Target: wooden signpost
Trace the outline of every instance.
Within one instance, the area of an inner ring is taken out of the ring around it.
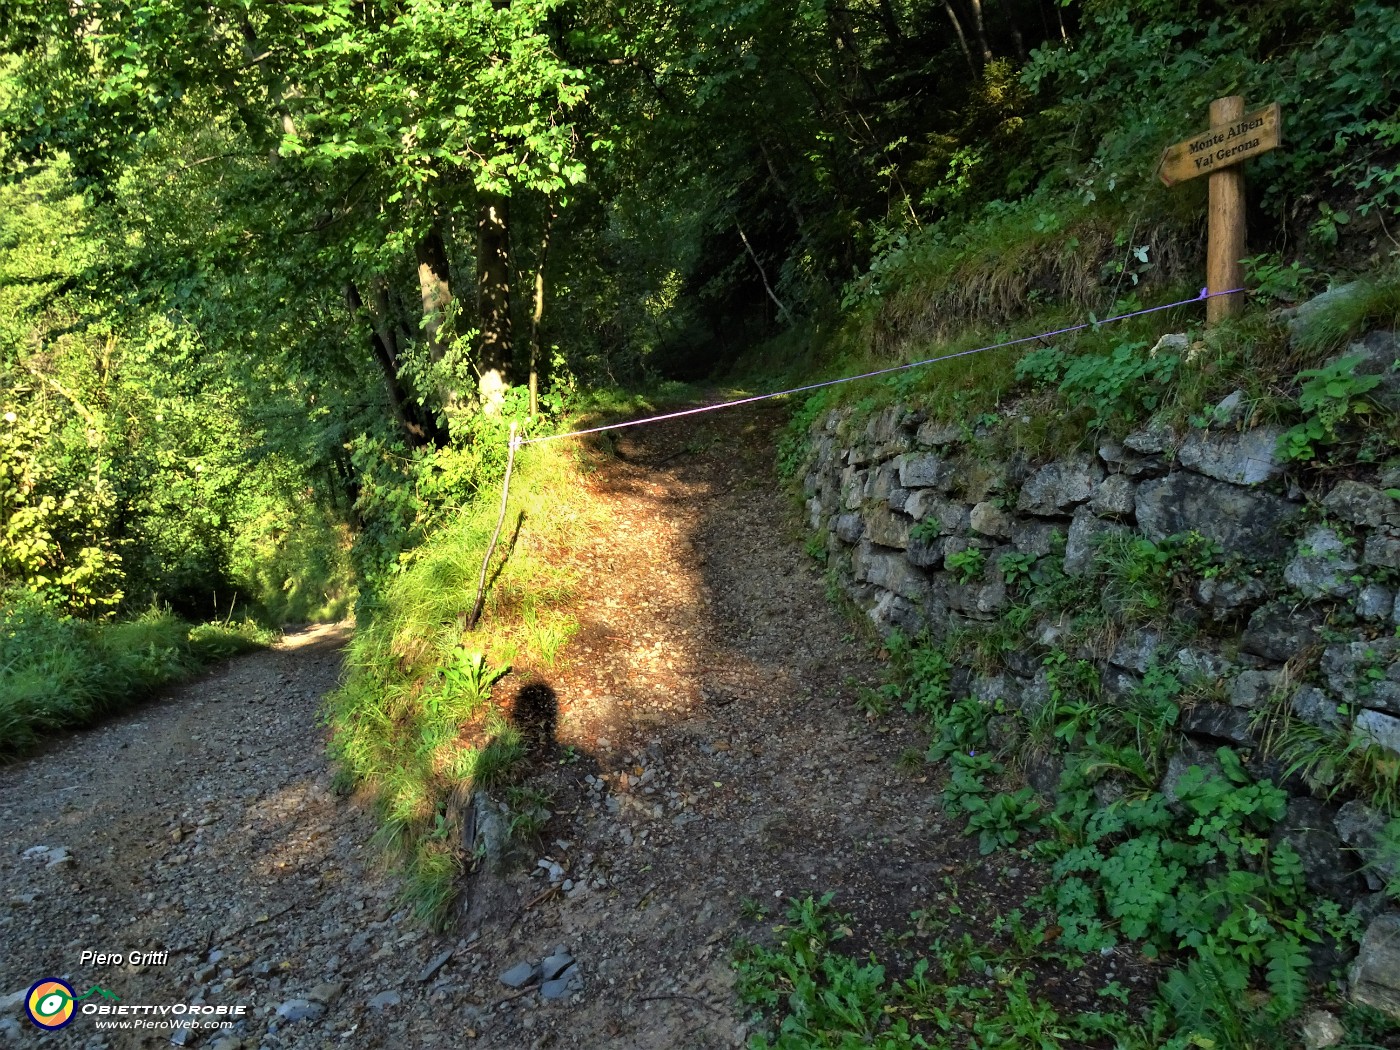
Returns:
[[[1241,288],[1243,279],[1241,262],[1246,250],[1246,223],[1243,161],[1278,147],[1281,142],[1281,112],[1278,103],[1246,113],[1242,96],[1229,96],[1210,103],[1210,129],[1169,147],[1163,152],[1158,174],[1167,186],[1203,175],[1209,175],[1207,289],[1213,293]],[[1239,311],[1243,303],[1239,296],[1217,296],[1207,301],[1207,324],[1212,324]]]

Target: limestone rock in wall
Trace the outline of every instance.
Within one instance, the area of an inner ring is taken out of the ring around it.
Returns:
[[[1100,517],[1123,518],[1131,518],[1134,512],[1136,499],[1136,486],[1130,478],[1123,474],[1110,474],[1096,486],[1089,505],[1091,510]]]
[[[883,635],[897,629],[910,637],[916,636],[929,627],[931,620],[942,620],[941,616],[930,616],[924,605],[916,603],[889,591],[878,591],[878,597],[866,614]]]
[[[1400,756],[1400,719],[1375,710],[1362,710],[1353,723],[1353,739],[1361,743],[1378,745]]]
[[[898,472],[892,464],[883,464],[871,470],[867,476],[863,496],[863,501],[882,501],[887,500],[891,493],[898,485]]]
[[[1353,850],[1369,885],[1374,889],[1380,889],[1397,874],[1397,858],[1382,853],[1377,848],[1388,821],[1384,814],[1360,800],[1352,800],[1341,806],[1334,818],[1334,826],[1341,841]]]
[[[864,520],[858,512],[846,512],[835,517],[832,529],[833,533],[844,543],[854,545],[860,541],[865,531],[865,525]]]
[[[845,510],[858,510],[863,503],[867,472],[850,466],[843,474],[841,487],[842,495],[842,504]]]
[[[1320,669],[1330,690],[1346,703],[1374,708],[1400,715],[1400,640],[1392,637],[1330,645],[1323,652]]]
[[[972,507],[969,517],[969,525],[973,531],[989,537],[1008,538],[1012,535],[1012,519],[1000,508],[988,501],[982,501]]]
[[[1352,301],[1365,291],[1361,282],[1353,281],[1333,286],[1300,304],[1288,319],[1290,334],[1290,349],[1302,349],[1299,339],[1309,328],[1314,317],[1332,310],[1340,304]]]
[[[1303,1050],[1326,1050],[1341,1043],[1346,1038],[1346,1030],[1334,1015],[1324,1010],[1313,1010],[1306,1016],[1300,1032],[1303,1043]]]
[[[1162,456],[1146,456],[1131,452],[1116,442],[1106,442],[1099,447],[1098,452],[1099,457],[1113,473],[1109,476],[1121,475],[1130,479],[1161,475],[1167,472],[1165,462]]]
[[[1094,487],[1104,476],[1103,468],[1094,460],[1082,455],[1075,455],[1046,465],[1034,473],[1021,487],[1017,505],[1019,511],[1044,516],[1067,516],[1075,507],[1088,501],[1092,495]]]
[[[1059,783],[1063,772],[1063,760],[1052,753],[1045,755],[1033,754],[1027,758],[1025,771],[1028,784],[1043,798],[1052,801],[1057,800]]]
[[[1358,955],[1349,972],[1350,999],[1354,1003],[1370,1006],[1394,1018],[1400,1018],[1400,914],[1386,913],[1374,919],[1365,933]]]
[[[1172,535],[1195,531],[1219,544],[1225,554],[1236,554],[1248,559],[1262,560],[1280,556],[1285,546],[1280,530],[1299,513],[1300,508],[1272,494],[1249,489],[1182,471],[1142,483],[1137,490],[1136,513],[1140,530],[1155,544]]]
[[[1181,729],[1192,736],[1203,737],[1244,747],[1254,747],[1257,741],[1250,725],[1250,716],[1247,712],[1227,704],[1206,702],[1198,704],[1182,713],[1180,723]]]
[[[1110,665],[1144,674],[1156,659],[1157,651],[1164,639],[1159,631],[1148,629],[1141,629],[1129,633],[1119,640],[1108,658]]]
[[[1020,711],[1029,720],[1034,720],[1050,701],[1051,689],[1048,670],[1042,666],[1038,668],[1032,680],[1024,686],[1017,701]]]
[[[1246,670],[1241,672],[1231,681],[1229,689],[1229,699],[1232,706],[1246,710],[1253,710],[1261,707],[1266,703],[1276,687],[1279,679],[1279,672],[1256,670]]]
[[[1130,697],[1142,684],[1141,676],[1123,668],[1108,666],[1100,670],[1100,679],[1103,695],[1113,701],[1123,701]]]
[[[1273,479],[1281,474],[1282,466],[1276,451],[1283,427],[1267,426],[1239,433],[1192,430],[1178,451],[1178,460],[1186,468],[1215,479],[1240,485],[1254,485]]]
[[[1366,540],[1363,559],[1367,564],[1394,569],[1400,569],[1400,536],[1391,530],[1383,530],[1372,533]]]
[[[984,537],[972,535],[964,536],[952,535],[945,538],[945,556],[960,554],[968,550],[988,551],[992,548],[994,541]]]
[[[864,432],[865,442],[873,447],[895,440],[900,434],[900,423],[906,412],[905,406],[895,404],[888,406],[871,416],[867,422]]]
[[[1000,675],[978,677],[973,680],[970,691],[972,696],[988,704],[994,704],[999,700],[1004,701],[1008,707],[1018,708],[1023,686],[1014,676]]]
[[[1355,524],[1373,528],[1385,525],[1400,525],[1400,503],[1376,487],[1351,480],[1345,480],[1338,483],[1323,500],[1322,504],[1330,514]]]
[[[983,581],[971,581],[965,584],[958,583],[951,574],[943,572],[935,575],[933,581],[933,593],[938,601],[952,609],[976,618],[988,618],[1006,606],[1007,597],[1005,584],[999,578]]]
[[[1027,521],[1020,519],[1013,519],[1011,529],[1011,541],[1019,552],[1037,557],[1043,557],[1049,555],[1054,547],[1054,539],[1057,532],[1063,537],[1064,531],[1062,527],[1046,522]]]
[[[1215,405],[1210,414],[1209,425],[1215,427],[1237,426],[1245,421],[1250,416],[1250,408],[1244,390],[1237,388]]]
[[[1396,596],[1390,589],[1380,584],[1372,583],[1361,588],[1353,604],[1353,608],[1357,616],[1365,620],[1380,621],[1392,617]]]
[[[1208,751],[1192,741],[1186,740],[1178,751],[1169,758],[1166,771],[1159,789],[1169,803],[1177,803],[1179,799],[1179,788],[1182,779],[1190,768],[1197,767],[1201,769],[1208,781],[1225,779],[1223,769],[1215,755],[1213,749]]]
[[[898,470],[899,484],[906,488],[933,488],[947,492],[952,486],[955,475],[949,460],[940,454],[929,452],[901,455],[895,460]]]
[[[1241,648],[1247,652],[1282,664],[1319,642],[1316,630],[1323,622],[1323,613],[1312,608],[1294,610],[1281,603],[1271,603],[1256,610],[1251,617],[1241,639]]]
[[[878,461],[886,461],[910,451],[914,448],[914,441],[912,435],[900,434],[890,441],[877,445],[873,451],[873,458]]]
[[[1130,530],[1125,526],[1100,519],[1088,507],[1081,507],[1076,510],[1067,535],[1063,567],[1066,574],[1073,576],[1081,575],[1092,567],[1096,551],[1105,538],[1112,535],[1127,535]]]
[[[911,519],[906,516],[883,507],[879,507],[868,513],[865,519],[867,536],[872,542],[881,546],[898,549],[903,549],[908,546],[910,529],[913,523]]]
[[[947,540],[942,537],[930,537],[911,536],[906,552],[906,558],[911,564],[920,568],[934,568],[943,565]]]
[[[900,554],[870,550],[863,545],[857,552],[853,564],[855,578],[908,599],[918,601],[928,595],[930,587],[927,577],[912,565]]]
[[[1187,646],[1177,651],[1174,662],[1178,676],[1185,682],[1215,682],[1232,673],[1235,667],[1234,663],[1220,654],[1207,649],[1191,646]]]
[[[904,513],[914,520],[921,522],[933,517],[939,524],[939,535],[949,536],[967,532],[970,524],[970,511],[964,504],[947,498],[929,490],[917,490],[910,495],[905,504]]]
[[[1350,578],[1359,567],[1340,537],[1333,529],[1324,524],[1310,529],[1298,543],[1294,557],[1287,564],[1284,574],[1285,581],[1309,598],[1333,597],[1338,598],[1347,597],[1357,592],[1357,586]]]
[[[1340,729],[1345,724],[1345,719],[1340,710],[1340,706],[1323,691],[1315,686],[1305,685],[1298,688],[1290,699],[1290,708],[1294,716],[1308,724],[1321,729],[1334,730]]]
[[[955,424],[930,420],[920,425],[917,431],[916,438],[918,444],[925,447],[940,447],[955,444],[962,440],[963,434],[962,428]]]
[[[1344,901],[1354,896],[1359,887],[1352,864],[1343,852],[1343,844],[1335,829],[1335,813],[1327,806],[1313,799],[1295,798],[1289,800],[1285,818],[1275,826],[1270,838],[1271,845],[1286,842],[1293,848],[1301,861],[1306,885],[1315,892]]]
[[[1262,580],[1252,577],[1240,580],[1221,577],[1212,577],[1199,580],[1194,584],[1193,593],[1194,600],[1220,614],[1225,614],[1256,605],[1267,596],[1268,590]]]
[[[1145,427],[1128,435],[1123,441],[1123,446],[1129,451],[1144,455],[1157,455],[1173,450],[1178,446],[1179,440],[1175,432],[1162,420],[1154,419]]]

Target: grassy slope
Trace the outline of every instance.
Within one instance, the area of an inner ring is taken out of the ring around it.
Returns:
[[[60,615],[34,598],[17,597],[0,602],[0,755],[24,752],[48,732],[86,725],[142,699],[161,686],[184,679],[208,663],[269,642],[272,633],[251,623],[191,626],[166,610],[155,610],[124,622],[90,622]]]
[[[474,601],[484,553],[499,514],[500,487],[491,486],[435,530],[410,554],[378,596],[373,619],[358,632],[349,650],[347,681],[326,703],[325,712],[343,784],[372,791],[381,817],[380,841],[406,870],[405,894],[425,921],[445,923],[468,857],[460,847],[462,810],[473,789],[503,782],[525,750],[519,732],[494,697],[528,680],[531,668],[550,668],[577,626],[567,607],[578,574],[569,559],[573,542],[598,519],[599,511],[579,479],[587,464],[578,442],[567,440],[524,447],[517,458],[501,545],[493,560],[484,613],[474,632],[464,626]],[[525,821],[531,807],[522,801]]]

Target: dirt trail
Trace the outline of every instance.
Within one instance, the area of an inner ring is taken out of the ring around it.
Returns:
[[[852,705],[858,687],[876,681],[879,668],[830,601],[771,471],[781,412],[769,407],[620,432],[616,455],[588,480],[611,507],[610,521],[581,551],[589,569],[578,609],[583,629],[547,682],[558,702],[554,740],[537,748],[525,782],[550,793],[552,815],[539,844],[476,876],[457,932],[428,935],[394,904],[394,879],[375,868],[371,820],[359,805],[333,796],[315,704],[337,678],[343,630],[319,627],[0,772],[0,995],[23,991],[42,976],[67,976],[79,994],[98,984],[128,1003],[208,1003],[248,1008],[232,1031],[187,1033],[185,1045],[219,1047],[733,1047],[749,1035],[733,994],[732,941],[761,932],[747,899],[777,916],[790,897],[837,889],[839,906],[855,914],[853,947],[877,947],[949,875],[978,877],[981,861],[959,831],[946,829],[929,786],[895,768],[900,751],[921,741],[902,718],[868,722]],[[574,957],[582,988],[555,1002],[510,991],[498,977],[515,963],[537,961],[561,944]],[[168,1044],[170,1032],[103,1033],[85,1016],[46,1041],[55,1046],[125,1047]],[[168,951],[165,965],[99,967],[80,960],[81,951]],[[12,1001],[0,1015],[0,1042],[40,1039]]]

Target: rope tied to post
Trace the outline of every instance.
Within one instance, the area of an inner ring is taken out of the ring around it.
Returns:
[[[587,435],[658,422],[759,402],[909,370],[925,366],[1022,344],[1040,341],[1115,322],[1213,299],[1243,293],[1244,288],[1213,292],[1203,287],[1198,295],[1191,298],[1090,321],[1038,334],[1008,340],[972,349],[887,367],[864,373],[805,385],[764,394],[755,395],[638,419],[557,434],[544,435],[521,440],[521,446]]]
[[[506,517],[510,481],[516,450],[523,446],[573,437],[577,437],[664,421],[759,402],[909,370],[990,351],[1049,339],[1115,322],[1245,292],[1243,287],[1213,292],[1206,286],[1194,297],[1101,319],[1091,316],[1089,321],[1042,333],[1008,340],[972,349],[887,367],[860,374],[833,379],[768,393],[739,398],[648,417],[557,434],[552,434],[523,439],[518,435],[518,423],[511,423],[507,464],[503,485],[500,515],[481,569],[477,598],[467,622],[467,630],[473,630],[482,613],[488,567]]]

